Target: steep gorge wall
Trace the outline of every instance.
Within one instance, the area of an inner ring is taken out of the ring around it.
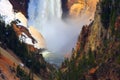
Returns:
[[[71,80],[110,80],[119,80],[120,78],[120,72],[119,74],[120,68],[120,53],[119,55],[120,49],[120,24],[120,17],[119,19],[120,13],[119,9],[120,1],[116,0],[100,0],[97,6],[95,17],[94,21],[89,25],[87,26],[83,26],[82,30],[78,39],[75,49],[73,49],[73,53],[70,60],[66,59],[64,63],[62,65],[61,70],[63,78]]]

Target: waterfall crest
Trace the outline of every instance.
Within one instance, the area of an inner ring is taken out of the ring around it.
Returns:
[[[36,27],[37,29],[41,29],[44,25],[45,24],[47,23],[45,22],[52,20],[54,18],[61,18],[62,14],[61,4],[61,0],[30,0],[28,11],[29,19],[29,25]]]

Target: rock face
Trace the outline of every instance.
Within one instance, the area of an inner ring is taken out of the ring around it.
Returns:
[[[28,12],[27,12],[29,0],[18,0],[20,1],[16,0],[9,0],[13,6],[14,11],[17,12],[22,12],[28,19]]]
[[[63,18],[65,13],[66,14],[67,14],[71,17],[77,17],[82,15],[80,14],[88,14],[89,15],[95,12],[97,2],[99,1],[97,0],[62,0],[63,4],[62,3],[63,7],[62,5],[63,11]],[[92,17],[94,17],[93,15]]]
[[[44,37],[42,36],[38,30],[31,26],[30,28],[29,26],[29,30],[32,36],[34,36],[35,40],[37,41],[37,45],[34,45],[38,48],[46,48]]]
[[[73,53],[69,61],[67,58],[63,64],[62,63],[61,71],[63,75],[62,74],[62,78],[72,80],[119,80],[120,78],[120,72],[119,74],[120,68],[120,53],[119,55],[120,49],[120,37],[119,26],[120,22],[119,21],[120,12],[119,10],[120,6],[120,1],[116,0],[100,0],[97,6],[94,20],[91,24],[87,26],[83,26],[82,30],[78,39],[75,49],[73,49]]]
[[[62,10],[63,12],[62,16],[63,18],[67,17],[68,13],[69,13],[69,9],[67,4],[68,2],[68,0],[61,0],[62,2]]]

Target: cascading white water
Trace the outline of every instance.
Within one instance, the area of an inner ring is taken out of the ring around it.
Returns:
[[[62,14],[61,5],[61,0],[30,0],[28,11],[29,12],[28,16],[29,14],[29,25],[31,25],[35,27],[41,31],[43,26],[44,27],[45,27],[44,24],[46,24],[47,21],[50,21],[54,18],[61,18]]]

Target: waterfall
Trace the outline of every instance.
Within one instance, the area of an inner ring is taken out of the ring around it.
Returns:
[[[62,14],[61,4],[61,0],[30,0],[28,11],[29,19],[29,25],[31,25],[35,27],[40,31],[43,26],[44,28],[44,24],[46,24],[48,20],[49,21],[50,21],[55,18],[61,18]]]

